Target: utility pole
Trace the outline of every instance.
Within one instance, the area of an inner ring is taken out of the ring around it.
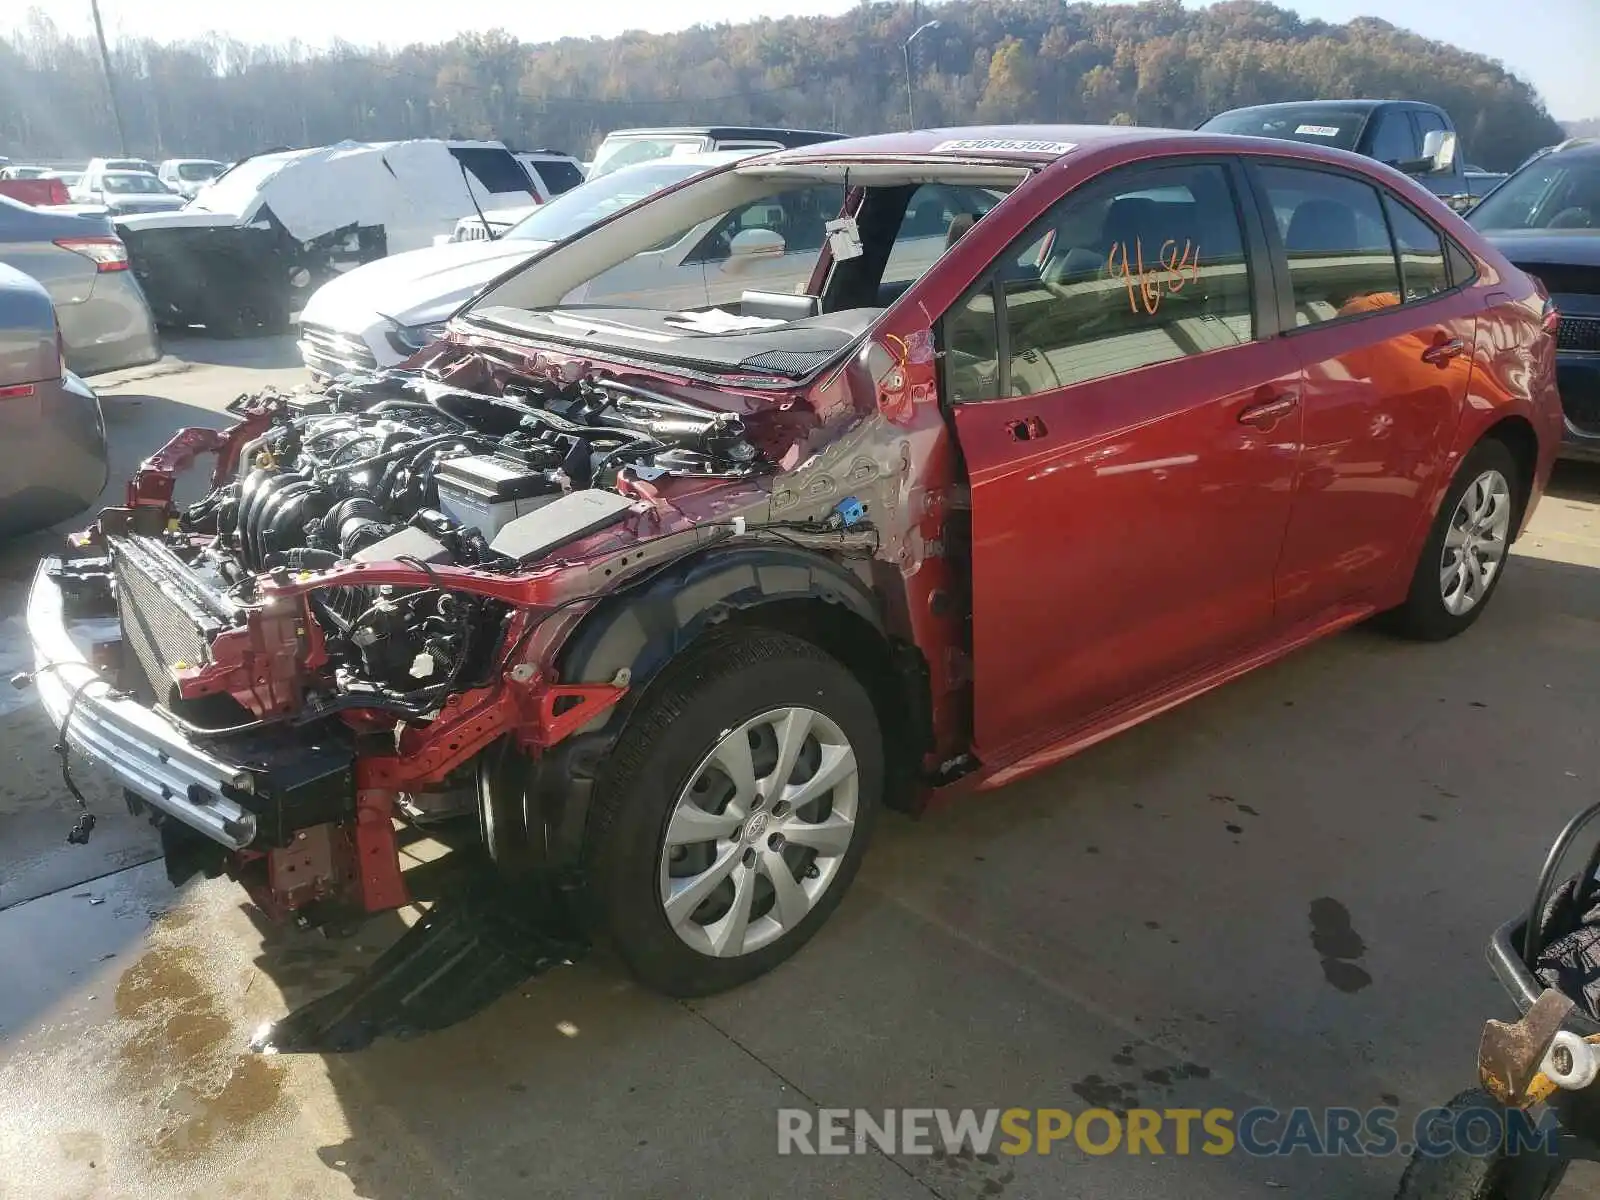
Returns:
[[[921,34],[940,28],[940,20],[932,20],[918,26],[903,44],[905,66],[908,121],[908,130],[914,130],[916,126],[914,107],[914,91],[911,49],[912,45]]]
[[[120,153],[125,156],[129,153],[123,119],[100,12],[98,0],[90,0],[97,40],[107,85],[109,98],[117,133]]]

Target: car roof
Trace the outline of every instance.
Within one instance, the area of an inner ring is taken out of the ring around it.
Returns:
[[[934,156],[1029,164],[1051,161],[1074,151],[1157,140],[1190,138],[1213,142],[1221,135],[1152,127],[1093,125],[1012,125],[944,128],[863,136],[773,152],[773,162],[859,157],[886,158]]]
[[[1237,107],[1225,111],[1229,113],[1284,111],[1338,111],[1369,112],[1379,107],[1392,106],[1411,108],[1433,108],[1433,105],[1418,101],[1387,99],[1354,98],[1345,100],[1325,99],[1312,99],[1300,101],[1287,101]]]
[[[681,126],[677,127],[646,127],[612,130],[605,138],[622,137],[680,135],[708,136],[716,140],[765,138],[769,140],[787,136],[804,137],[825,140],[843,139],[848,136],[837,132],[780,127],[740,126]]]

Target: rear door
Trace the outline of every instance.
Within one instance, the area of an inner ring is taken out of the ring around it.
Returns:
[[[1281,547],[1299,441],[1298,365],[1284,339],[1272,337],[1269,270],[1258,216],[1240,204],[1242,176],[1230,160],[1177,159],[1122,169],[1066,196],[1017,239],[941,323],[944,382],[971,482],[975,731],[981,754],[1003,759],[1265,636],[1272,622],[1272,572]]]
[[[1401,560],[1421,519],[1423,499],[1444,468],[1447,447],[1462,412],[1470,377],[1478,303],[1463,280],[1450,278],[1443,233],[1401,198],[1363,176],[1300,164],[1262,162],[1252,166],[1280,269],[1281,322],[1303,370],[1304,454],[1276,585],[1280,619],[1290,622],[1313,618],[1331,609],[1383,599],[1413,564]]]

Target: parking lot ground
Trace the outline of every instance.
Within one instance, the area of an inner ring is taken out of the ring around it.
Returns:
[[[251,1030],[354,976],[404,925],[392,914],[341,940],[259,925],[226,880],[171,890],[148,837],[104,790],[85,786],[103,820],[88,848],[62,844],[71,819],[49,730],[26,704],[0,716],[0,1196],[578,1196],[1107,1197],[1390,1196],[1404,1162],[1397,1157],[1269,1158],[1084,1153],[1066,1142],[1047,1155],[779,1157],[776,1110],[786,1107],[1244,1108],[1397,1105],[1405,1118],[1470,1084],[1481,1022],[1509,1008],[1482,960],[1489,932],[1525,905],[1546,846],[1566,817],[1600,794],[1600,470],[1563,467],[1484,619],[1457,641],[1420,647],[1359,628],[1217,691],[1029,780],[921,818],[885,818],[851,896],[797,960],[742,990],[683,1004],[640,991],[603,955],[512,990],[475,1018],[440,1033],[347,1055],[253,1057],[243,1048]],[[106,390],[119,479],[176,424],[209,419],[240,390],[298,378],[278,343],[174,345],[189,367]],[[0,654],[17,653],[15,621],[39,541],[0,558]],[[1600,1196],[1594,1175],[1578,1171],[1561,1197]]]

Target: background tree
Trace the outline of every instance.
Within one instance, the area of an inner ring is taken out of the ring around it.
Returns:
[[[900,46],[919,20],[936,15],[942,26],[917,40],[916,85],[918,121],[929,126],[981,121],[1118,122],[1192,127],[1219,110],[1245,104],[1316,97],[1405,96],[1439,103],[1452,113],[1472,162],[1505,168],[1563,136],[1533,88],[1496,62],[1365,17],[1341,26],[1310,20],[1261,0],[1228,0],[1194,11],[1175,0],[1109,5],[1041,0],[949,0],[933,5],[867,0],[843,15],[701,26],[670,34],[523,43],[501,30],[395,49],[246,45],[214,35],[175,45],[125,39],[114,48],[132,152],[151,157],[190,155],[232,159],[273,146],[428,136],[499,137],[517,148],[556,147],[585,156],[611,128],[654,124],[759,123],[869,132],[903,127],[906,89]],[[20,30],[0,42],[0,155],[67,162],[116,149],[104,78],[90,40],[66,37],[36,8]]]

